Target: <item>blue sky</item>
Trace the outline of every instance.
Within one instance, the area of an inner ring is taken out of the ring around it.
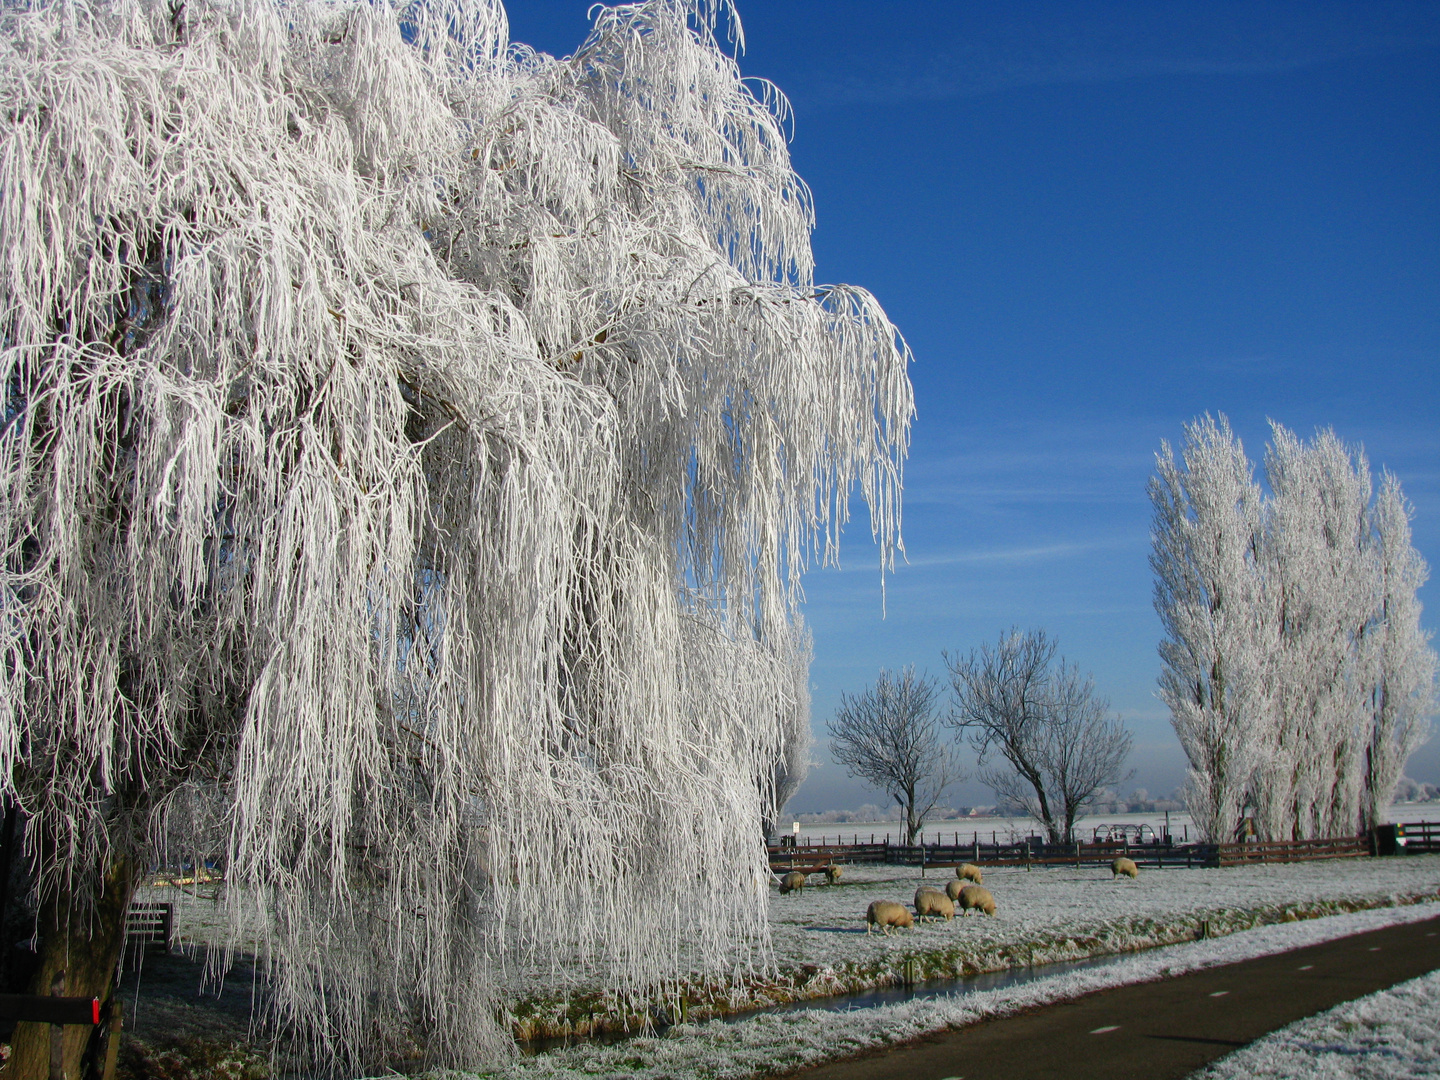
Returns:
[[[1134,786],[1167,792],[1181,782],[1185,762],[1154,692],[1159,624],[1150,604],[1147,480],[1161,439],[1179,440],[1183,423],[1206,411],[1226,413],[1258,463],[1272,418],[1305,435],[1327,424],[1398,475],[1416,510],[1415,543],[1433,567],[1440,563],[1440,3],[902,3],[801,0],[739,0],[746,39],[741,72],[774,81],[795,105],[793,164],[815,192],[817,279],[863,285],[875,293],[913,347],[917,414],[906,477],[904,537],[910,560],[888,580],[886,614],[863,515],[848,531],[842,569],[808,575],[806,613],[816,640],[812,677],[817,768],[791,806],[800,812],[883,801],[830,762],[823,730],[843,691],[860,691],[882,667],[916,666],[943,675],[942,651],[963,652],[1015,625],[1047,628],[1135,729]],[[511,1],[512,39],[561,56],[574,50],[587,29],[584,0]],[[1408,769],[1415,778],[1440,783],[1440,740],[1432,740]],[[1425,588],[1426,626],[1439,627],[1440,585]],[[992,801],[973,783],[956,789],[954,803]]]

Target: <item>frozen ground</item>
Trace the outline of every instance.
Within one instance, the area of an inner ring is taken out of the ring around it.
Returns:
[[[1440,890],[1440,855],[1393,859],[1362,859],[1216,869],[1142,870],[1138,880],[1116,879],[1103,868],[991,868],[983,876],[998,905],[994,918],[974,915],[927,923],[888,935],[866,933],[864,914],[871,900],[890,899],[909,904],[919,884],[943,885],[954,875],[952,870],[883,866],[848,867],[839,885],[807,887],[801,894],[771,895],[771,923],[777,962],[790,977],[774,989],[783,997],[810,997],[896,982],[905,960],[913,960],[911,979],[946,977],[1127,951],[1193,939],[1204,920],[1213,935],[1267,923],[1432,897]]]
[[[1219,1060],[1192,1075],[1190,1080],[1403,1080],[1440,1076],[1440,970],[1290,1025]]]
[[[770,914],[776,973],[731,985],[693,981],[677,1000],[656,1004],[662,1018],[698,1020],[749,1009],[883,987],[1111,955],[1194,940],[1204,926],[1213,937],[1264,925],[1435,899],[1440,892],[1440,855],[1211,869],[1142,870],[1137,880],[1114,879],[1106,868],[990,868],[984,878],[998,905],[995,917],[976,915],[926,923],[893,934],[867,933],[864,916],[870,901],[887,898],[909,905],[919,884],[942,885],[953,877],[952,869],[885,866],[850,866],[837,886],[818,884],[785,896],[771,889]],[[517,1035],[527,1038],[585,1034],[594,1026],[602,1029],[639,1028],[647,1018],[638,1011],[627,1016],[599,994],[586,994],[582,982],[568,997],[527,997],[516,1001],[511,1019]]]
[[[451,1073],[450,1077],[490,1077],[499,1080],[579,1080],[583,1077],[607,1076],[623,1080],[731,1080],[775,1075],[875,1048],[910,1041],[931,1032],[963,1026],[1110,987],[1153,980],[1287,950],[1389,925],[1440,916],[1440,904],[1433,901],[1408,906],[1375,909],[1312,920],[1266,926],[1233,934],[1125,956],[1105,965],[1036,980],[1020,986],[839,1013],[813,1009],[764,1014],[736,1023],[713,1022],[675,1026],[663,1037],[639,1038],[610,1046],[586,1044],[534,1057],[518,1058],[500,1070],[484,1073]],[[1303,1074],[1397,1078],[1434,1073],[1394,1072]],[[1224,1077],[1256,1075],[1241,1068]]]
[[[645,1077],[737,1077],[776,1072],[1046,1000],[1288,948],[1383,923],[1436,914],[1440,909],[1440,855],[1214,869],[1142,870],[1137,880],[1114,880],[1104,868],[990,868],[984,877],[998,904],[995,918],[977,915],[924,924],[889,935],[865,933],[864,914],[870,900],[888,898],[909,904],[919,883],[941,885],[954,874],[950,869],[850,865],[838,886],[813,885],[796,894],[769,897],[777,973],[732,985],[691,983],[680,999],[657,1004],[661,1020],[687,1018],[663,1038],[632,1039],[609,1047],[587,1044],[518,1061],[502,1075],[515,1078],[602,1075]],[[809,1010],[753,1016],[736,1023],[695,1023],[712,1015],[911,982],[1119,954],[1106,966],[1037,979],[1028,985],[842,1014]],[[517,998],[511,1020],[520,1036],[565,1034],[597,1021],[599,1026],[640,1025],[645,1016],[618,1012],[600,994],[582,992],[566,998]],[[202,941],[213,933],[213,901],[189,897],[176,915],[181,938]],[[1212,939],[1194,941],[1203,922]]]

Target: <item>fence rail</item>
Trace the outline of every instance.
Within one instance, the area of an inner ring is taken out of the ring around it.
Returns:
[[[167,902],[132,902],[127,912],[125,927],[125,941],[128,948],[154,949],[170,952],[174,931],[174,904]]]
[[[1421,821],[1419,822],[1407,822],[1402,825],[1406,851],[1412,853],[1440,853],[1440,822]]]
[[[1256,863],[1281,863],[1367,856],[1373,854],[1370,837],[1360,836],[1301,840],[1218,844],[1218,865],[1223,867]]]
[[[1140,866],[1217,866],[1216,845],[1162,843],[1158,841],[1140,844],[1118,841],[1054,845],[1036,837],[1014,843],[984,843],[904,845],[886,842],[872,843],[771,845],[768,850],[771,868],[777,872],[792,870],[814,872],[831,862],[864,863],[949,868],[968,862],[986,866],[1108,866],[1118,856],[1128,856]]]
[[[1142,867],[1224,867],[1262,863],[1282,863],[1360,857],[1375,854],[1376,848],[1369,835],[1301,840],[1215,844],[1160,842],[1135,843],[1124,840],[1054,845],[1035,837],[1013,843],[982,843],[903,845],[886,841],[876,842],[776,845],[768,848],[771,867],[776,871],[798,870],[813,874],[832,862],[883,864],[947,868],[969,861],[984,866],[1086,866],[1107,867],[1116,856],[1125,855]],[[1405,850],[1413,853],[1440,852],[1440,822],[1404,823]]]

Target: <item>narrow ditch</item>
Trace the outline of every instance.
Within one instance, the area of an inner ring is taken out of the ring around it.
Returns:
[[[1174,939],[1132,949],[1120,949],[1073,959],[1045,961],[988,972],[915,980],[908,985],[888,984],[721,1013],[701,1022],[737,1024],[762,1014],[817,1010],[840,1012],[872,1008],[919,999],[957,997],[988,990],[1013,987],[1067,972],[1105,967],[1140,952],[1169,948],[1199,937],[1220,936],[1275,923],[1298,921],[1378,907],[1403,906],[1435,898],[1429,893],[1315,901],[1283,907],[1202,911],[1176,920],[1177,933]],[[605,1028],[586,1034],[568,1034],[517,1039],[517,1047],[526,1056],[583,1044],[615,1045],[638,1037],[662,1035],[672,1026],[670,1015],[663,1009],[651,1008],[650,1023],[619,1030]]]
[[[906,986],[878,987],[830,996],[810,998],[725,1014],[714,1019],[727,1024],[738,1024],[764,1014],[812,1010],[840,1012],[873,1008],[920,999],[959,997],[973,993],[1017,986],[1048,977],[1073,971],[1102,967],[1123,960],[1130,953],[1116,953],[1100,956],[956,977],[925,980]],[[593,1035],[542,1037],[517,1042],[522,1054],[532,1056],[579,1044],[615,1045],[645,1035],[663,1035],[672,1025],[657,1020],[649,1030],[602,1031]]]

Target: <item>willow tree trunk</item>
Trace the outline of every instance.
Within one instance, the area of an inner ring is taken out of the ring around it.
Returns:
[[[99,998],[103,1003],[110,995],[124,939],[125,916],[134,888],[133,865],[127,860],[120,860],[106,874],[103,891],[90,907],[77,903],[72,893],[64,891],[41,905],[39,914],[40,964],[29,990],[33,994]],[[12,1056],[2,1075],[5,1080],[48,1080],[52,1075],[52,1024],[25,1022],[17,1024],[12,1041]],[[87,1026],[69,1025],[62,1028],[60,1062],[64,1080],[80,1080],[83,1060],[95,1029]]]

